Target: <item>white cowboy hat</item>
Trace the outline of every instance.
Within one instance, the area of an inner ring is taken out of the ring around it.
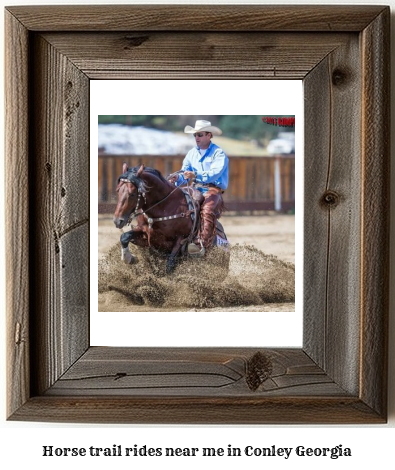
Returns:
[[[214,126],[211,125],[211,122],[204,120],[197,120],[195,124],[195,128],[194,128],[190,126],[186,126],[184,130],[185,133],[207,132],[209,132],[213,134],[214,135],[221,135],[222,131],[218,128]]]

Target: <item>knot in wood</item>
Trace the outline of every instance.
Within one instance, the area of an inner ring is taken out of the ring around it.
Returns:
[[[330,190],[327,190],[322,196],[320,201],[323,206],[328,207],[336,207],[339,202],[340,198],[338,194],[334,191]]]
[[[347,84],[349,75],[346,71],[339,68],[337,68],[333,71],[332,76],[332,81],[333,85],[337,86],[341,86]]]
[[[251,391],[256,391],[263,382],[267,380],[271,375],[273,371],[273,365],[270,357],[263,353],[258,351],[247,361],[246,378],[246,382]]]
[[[136,37],[132,36],[127,36],[124,38],[127,42],[127,45],[124,46],[124,50],[128,50],[131,48],[133,48],[138,47],[144,43],[148,40],[149,40],[149,36],[140,36]]]

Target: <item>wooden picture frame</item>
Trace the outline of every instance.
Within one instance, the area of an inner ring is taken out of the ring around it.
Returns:
[[[6,32],[7,359],[8,420],[123,423],[384,423],[387,417],[387,346],[389,246],[389,7],[375,6],[72,6],[8,7],[5,12]],[[89,81],[96,79],[208,78],[218,79],[304,79],[305,98],[304,340],[302,349],[210,348],[129,348],[89,347],[89,175]]]

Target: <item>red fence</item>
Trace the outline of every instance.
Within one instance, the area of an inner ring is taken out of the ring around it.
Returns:
[[[274,157],[247,157],[231,156],[229,166],[230,175],[229,186],[224,195],[225,204],[229,211],[273,210],[286,211],[295,210],[295,160],[294,155]],[[116,195],[115,191],[117,179],[122,172],[122,163],[126,162],[129,167],[143,164],[157,169],[164,175],[168,175],[180,169],[184,156],[154,156],[150,155],[138,156],[100,154],[98,162],[98,197],[100,213],[112,213],[115,207]]]

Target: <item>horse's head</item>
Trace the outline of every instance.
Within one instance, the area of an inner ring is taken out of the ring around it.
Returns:
[[[118,199],[114,215],[113,221],[116,227],[120,229],[126,225],[130,216],[136,209],[139,195],[144,189],[144,183],[141,177],[144,168],[143,164],[139,169],[128,169],[128,168],[125,162],[123,165],[123,174],[119,177],[116,191],[118,195]]]

